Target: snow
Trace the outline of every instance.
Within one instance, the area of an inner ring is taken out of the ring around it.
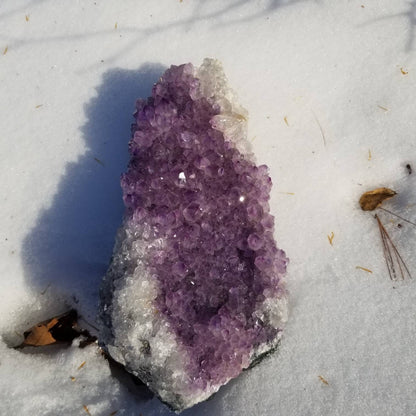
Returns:
[[[3,296],[0,306],[0,413],[26,415],[88,414],[105,416],[118,409],[117,415],[167,415],[171,412],[156,399],[141,396],[141,390],[112,375],[107,362],[92,345],[82,350],[74,346],[16,350],[9,347],[20,343],[23,331],[40,321],[75,306],[86,321],[79,322],[90,330],[97,312],[99,284],[108,264],[123,210],[118,177],[127,164],[127,144],[135,98],[148,96],[152,85],[168,65],[191,62],[198,66],[207,55],[221,60],[231,85],[249,114],[249,134],[258,162],[268,164],[274,184],[270,209],[276,217],[276,238],[291,260],[288,273],[290,317],[278,353],[222,388],[212,400],[185,411],[183,415],[298,415],[387,415],[416,413],[415,280],[392,282],[388,275],[376,220],[357,206],[361,193],[385,185],[399,194],[382,206],[410,220],[415,220],[415,173],[408,175],[406,163],[416,166],[415,117],[415,74],[414,1],[303,0],[157,1],[97,1],[69,2],[5,0],[0,3],[1,145],[0,267]],[[415,278],[415,228],[383,211],[379,215]],[[326,236],[334,234],[332,247]]]

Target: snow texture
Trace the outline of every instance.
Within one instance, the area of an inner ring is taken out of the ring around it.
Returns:
[[[187,415],[398,415],[416,415],[416,355],[415,227],[382,211],[378,214],[413,275],[413,279],[390,281],[385,264],[379,232],[372,212],[363,212],[357,203],[363,192],[383,186],[399,193],[382,206],[414,222],[416,215],[416,120],[415,3],[404,0],[370,2],[366,0],[258,0],[222,0],[98,1],[4,0],[0,3],[1,189],[0,241],[2,301],[0,305],[0,414],[33,415],[85,414],[84,404],[93,416],[124,415],[171,415],[158,399],[143,395],[123,378],[113,376],[106,360],[96,353],[96,346],[15,350],[9,347],[20,343],[24,329],[75,306],[84,319],[95,326],[100,282],[106,271],[123,211],[119,178],[129,160],[126,150],[135,98],[149,96],[153,84],[169,65],[189,62],[200,64],[207,55],[221,60],[229,80],[249,114],[248,136],[259,163],[269,165],[271,178],[278,178],[271,193],[270,208],[276,219],[277,246],[283,247],[291,260],[287,275],[290,317],[277,353],[220,389],[212,399],[183,412]],[[405,164],[413,166],[410,176]]]

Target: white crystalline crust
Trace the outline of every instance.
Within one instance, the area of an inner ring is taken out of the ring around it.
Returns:
[[[164,401],[179,411],[205,400],[218,390],[222,385],[209,385],[206,389],[198,391],[191,387],[191,383],[185,371],[187,360],[186,352],[178,342],[167,321],[159,313],[154,304],[158,291],[156,277],[149,274],[147,266],[147,253],[153,248],[163,249],[164,240],[153,235],[151,227],[134,225],[134,220],[125,219],[118,233],[111,266],[104,280],[102,291],[103,298],[101,316],[102,321],[101,342],[104,347],[114,359],[124,365],[128,370],[141,379]],[[246,136],[247,111],[239,105],[232,90],[228,88],[226,78],[219,62],[211,59],[205,59],[202,66],[195,70],[195,74],[200,80],[200,94],[209,99],[212,104],[220,106],[221,113],[213,118],[211,123],[214,128],[223,132],[226,139],[234,143],[238,149],[254,161]],[[283,295],[280,299],[266,299],[257,312],[257,316],[274,327],[282,329],[287,319],[287,308],[286,299]],[[274,340],[273,344],[263,344],[253,351],[245,367],[263,354],[275,348],[280,340],[280,336]]]
[[[248,155],[253,159],[250,143],[247,139],[247,129],[248,113],[246,109],[239,104],[235,93],[229,86],[221,64],[218,60],[206,58],[200,68],[196,69],[196,76],[200,81],[200,85],[201,95],[209,99],[212,104],[220,107],[221,112],[210,120],[213,128],[222,132],[226,140],[233,142],[237,149],[243,154]]]
[[[111,294],[111,300],[103,305],[104,324],[101,341],[112,357],[145,382],[153,389],[158,391],[160,398],[169,403],[178,400],[170,393],[174,390],[175,379],[184,380],[186,376],[183,370],[185,366],[184,356],[180,354],[174,334],[169,330],[167,321],[161,318],[153,303],[157,295],[157,283],[154,277],[149,274],[146,266],[147,262],[146,253],[154,247],[163,248],[163,240],[155,238],[152,234],[150,227],[135,225],[130,221],[126,219],[117,236],[112,263],[109,271],[104,279],[103,292],[107,295]]]

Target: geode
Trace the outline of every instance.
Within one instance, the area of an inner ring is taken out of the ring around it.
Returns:
[[[256,166],[246,136],[247,113],[236,101],[218,61],[207,58],[199,69],[190,64],[171,66],[154,86],[150,99],[137,101],[129,150],[131,157],[127,171],[122,177],[121,182],[126,209],[123,223],[118,232],[111,264],[102,284],[100,317],[101,325],[100,343],[112,357],[145,383],[167,404],[176,411],[181,411],[209,397],[223,385],[277,346],[286,318],[286,292],[283,280],[288,260],[284,252],[276,247],[273,235],[274,219],[270,213],[268,201],[272,184],[266,165]]]

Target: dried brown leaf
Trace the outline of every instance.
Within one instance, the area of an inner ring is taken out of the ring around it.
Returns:
[[[73,309],[63,314],[39,323],[28,330],[24,332],[24,342],[16,348],[21,348],[27,346],[34,346],[36,347],[49,345],[57,343],[71,343],[76,338],[82,336],[83,338],[80,343],[80,349],[96,341],[96,337],[91,335],[88,331],[80,328],[77,326],[78,315],[76,310]]]
[[[22,345],[31,346],[43,346],[53,344],[57,342],[55,338],[52,335],[50,331],[51,328],[58,323],[58,319],[54,318],[45,324],[39,324],[35,326],[25,333],[25,339]]]
[[[372,211],[378,207],[386,200],[391,198],[396,195],[396,192],[388,188],[382,187],[383,188],[378,188],[374,190],[366,192],[361,195],[359,202],[361,209],[365,211]]]

